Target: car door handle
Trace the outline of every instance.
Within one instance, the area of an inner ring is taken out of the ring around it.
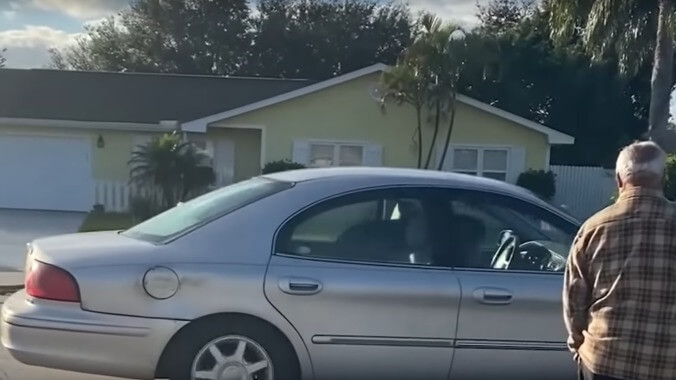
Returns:
[[[322,289],[322,285],[319,281],[311,279],[299,278],[284,278],[279,281],[279,287],[281,291],[288,294],[297,295],[311,295],[319,293]]]
[[[509,291],[505,289],[495,288],[478,288],[473,292],[474,299],[481,303],[492,305],[503,305],[510,304],[513,298],[513,294]]]

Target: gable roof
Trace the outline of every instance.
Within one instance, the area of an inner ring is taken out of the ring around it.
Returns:
[[[191,120],[227,110],[234,109],[307,86],[314,82],[307,80],[297,80],[162,74],[69,71],[38,69],[0,69],[0,118],[39,119],[94,122],[137,123],[156,124],[164,120]]]
[[[319,82],[285,93],[236,108],[228,109],[218,113],[183,123],[182,128],[188,131],[205,131],[207,124],[230,118],[299,97],[303,96],[368,75],[386,70],[389,66],[382,64],[376,64],[348,73],[323,81]]]
[[[390,66],[383,64],[374,64],[374,65],[320,82],[299,88],[295,90],[239,107],[225,110],[215,114],[182,123],[182,129],[188,131],[205,131],[208,124],[230,118],[312,93],[365,76],[388,70]],[[558,131],[554,129],[511,113],[469,97],[459,94],[457,100],[465,104],[510,121],[527,128],[545,134],[550,144],[574,144],[574,137]]]
[[[54,121],[49,125],[91,127],[91,123],[111,127],[126,123],[132,124],[156,126],[162,121],[182,121],[182,129],[188,131],[205,131],[209,123],[226,119],[312,93],[365,76],[388,70],[390,66],[383,64],[377,64],[320,82],[301,79],[282,79],[170,74],[70,71],[39,69],[0,69],[0,120],[24,120],[33,125],[36,121]],[[458,95],[458,101],[546,135],[550,144],[573,144],[574,137],[463,95]]]

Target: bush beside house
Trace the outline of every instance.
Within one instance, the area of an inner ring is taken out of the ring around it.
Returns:
[[[267,174],[291,170],[302,169],[306,166],[300,163],[293,162],[287,159],[288,160],[281,160],[273,161],[266,163],[262,170],[262,174]]]
[[[556,192],[556,184],[555,175],[552,171],[536,170],[529,169],[519,175],[518,179],[516,184],[531,191],[546,201],[552,200]]]

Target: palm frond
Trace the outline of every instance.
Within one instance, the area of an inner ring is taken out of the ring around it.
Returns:
[[[554,42],[560,47],[571,45],[579,38],[586,51],[596,62],[615,58],[621,72],[632,72],[637,70],[645,61],[654,47],[654,41],[656,30],[657,2],[653,0],[550,0],[546,2],[549,15],[550,34]]]

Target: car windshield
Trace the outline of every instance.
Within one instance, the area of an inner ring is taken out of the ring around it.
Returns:
[[[160,242],[165,241],[203,224],[211,221],[249,204],[283,190],[294,185],[289,182],[278,181],[260,177],[236,183],[211,192],[176,206],[125,231],[120,234],[133,238],[154,242]]]

